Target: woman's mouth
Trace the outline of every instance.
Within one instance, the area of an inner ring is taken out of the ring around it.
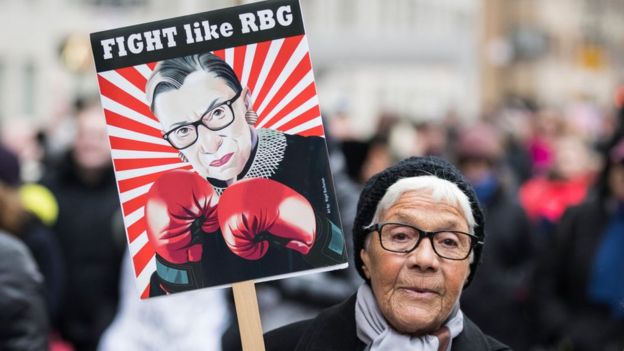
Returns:
[[[413,297],[420,298],[431,298],[440,294],[437,290],[433,289],[425,288],[413,287],[409,287],[411,288],[404,288],[403,290],[409,295]]]
[[[235,153],[231,152],[216,160],[212,161],[209,165],[212,167],[220,167],[224,165],[229,162],[229,161]]]

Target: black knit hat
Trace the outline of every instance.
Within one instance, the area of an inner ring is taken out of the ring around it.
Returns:
[[[386,169],[369,179],[360,195],[353,227],[354,253],[355,266],[361,276],[366,280],[367,279],[362,269],[363,263],[360,256],[360,252],[364,245],[365,239],[370,230],[364,228],[371,223],[378,204],[390,186],[403,178],[430,175],[449,181],[457,185],[462,192],[468,197],[476,225],[473,233],[483,242],[485,238],[484,225],[484,217],[474,190],[472,186],[454,166],[445,160],[435,157],[412,157],[402,161],[395,165]],[[483,245],[477,245],[474,250],[474,260],[471,266],[471,271],[465,285],[466,287],[473,278],[480,260]]]

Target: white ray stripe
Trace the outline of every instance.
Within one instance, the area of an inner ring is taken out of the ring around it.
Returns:
[[[272,41],[268,52],[264,62],[252,95],[252,101],[256,101],[257,97],[263,86],[265,82],[267,76],[269,72],[273,66],[275,59],[284,41],[284,38]]]
[[[124,217],[124,223],[126,228],[130,227],[132,225],[144,216],[144,214],[143,207],[142,207],[138,209],[129,214]]]
[[[178,157],[178,153],[173,151],[171,152],[164,152],[146,151],[130,150],[126,150],[112,149],[112,158],[116,160],[119,159],[134,159],[139,158],[143,159],[162,158],[167,158]]]
[[[159,122],[152,119],[129,108],[103,95],[101,97],[102,103],[102,107],[116,113],[120,115],[131,119],[148,126],[161,130],[162,128]]]
[[[232,48],[228,48],[226,49],[225,50],[225,56],[224,54],[225,61],[230,67],[234,68],[234,49]]]
[[[278,128],[285,124],[289,122],[293,119],[299,116],[314,106],[318,105],[318,100],[316,96],[314,96],[304,103],[300,105],[281,119],[274,124],[271,128]]]
[[[140,141],[146,142],[154,144],[163,145],[169,146],[170,145],[167,141],[162,138],[158,138],[153,136],[144,134],[113,126],[108,125],[107,128],[109,135],[112,136],[118,137]]]
[[[111,70],[98,74],[105,79],[141,102],[147,105],[145,96],[145,92],[139,89],[116,71],[115,70]]]
[[[148,243],[148,237],[146,231],[143,231],[140,235],[136,237],[134,241],[131,243],[129,243],[129,250],[132,257],[136,255],[144,245]]]
[[[288,130],[284,133],[291,134],[296,134],[307,130],[317,126],[322,125],[322,121],[321,116],[319,116],[315,117],[315,118]]]
[[[158,172],[165,171],[178,168],[184,164],[180,163],[173,163],[175,164],[170,164],[159,166],[148,167],[131,170],[119,171],[115,172],[117,180],[124,180],[128,179],[147,175]]]
[[[253,60],[255,55],[255,51],[257,46],[256,42],[255,44],[247,45],[245,55],[244,63],[240,81],[242,86],[246,87],[248,82],[249,76],[250,71],[253,64]]]
[[[133,67],[142,75],[147,79],[150,77],[153,71],[151,70],[147,64],[141,64]]]
[[[144,268],[142,272],[140,272],[136,279],[137,286],[138,290],[138,298],[149,284],[152,273],[157,270],[156,269],[155,256],[153,256],[148,263]],[[136,267],[135,270],[136,273]]]
[[[274,107],[258,125],[259,128],[264,125],[274,118],[274,116],[278,113],[298,95],[310,85],[314,81],[313,72],[311,71],[306,74],[280,102]]]
[[[127,191],[119,194],[121,204],[122,203],[124,203],[148,192],[152,184],[153,183],[150,183]]]
[[[277,79],[273,85],[270,89],[262,103],[256,112],[261,115],[266,107],[284,83],[290,76],[298,64],[301,62],[308,50],[305,40],[301,40],[298,46],[282,70]]]

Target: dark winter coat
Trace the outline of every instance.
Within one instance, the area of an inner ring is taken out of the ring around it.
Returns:
[[[47,350],[48,319],[43,291],[43,279],[30,253],[24,244],[16,238],[0,231],[0,350],[17,350],[22,351]]]
[[[59,215],[54,230],[58,236],[61,249],[65,262],[67,283],[59,317],[59,329],[63,337],[72,343],[79,350],[95,350],[101,334],[112,321],[115,315],[119,297],[119,284],[120,268],[125,246],[125,239],[118,236],[116,225],[120,218],[119,199],[112,166],[101,170],[99,179],[92,182],[85,182],[78,172],[78,167],[69,155],[44,179],[43,184],[49,188],[57,200],[59,207]]]
[[[326,310],[314,319],[307,320],[288,325],[265,334],[266,351],[355,351],[364,350],[366,345],[357,338],[356,333],[355,308],[356,295],[352,295],[349,299],[342,303]],[[452,342],[452,351],[467,351],[510,350],[507,346],[486,335],[472,322],[464,316],[464,329]]]
[[[536,270],[534,289],[535,308],[541,334],[544,342],[572,344],[575,350],[613,350],[620,351],[624,349],[624,321],[613,318],[608,307],[590,302],[587,293],[595,257],[609,219],[609,211],[603,202],[591,199],[581,205],[571,208],[564,214],[557,228],[555,237]],[[622,279],[622,277],[613,277],[613,279]]]

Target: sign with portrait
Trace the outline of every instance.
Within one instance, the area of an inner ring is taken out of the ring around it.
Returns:
[[[299,2],[290,0],[261,2],[95,33],[91,37],[102,101],[130,251],[142,298],[207,287],[224,286],[247,280],[268,280],[306,273],[347,267],[346,249],[329,166],[323,127]]]

